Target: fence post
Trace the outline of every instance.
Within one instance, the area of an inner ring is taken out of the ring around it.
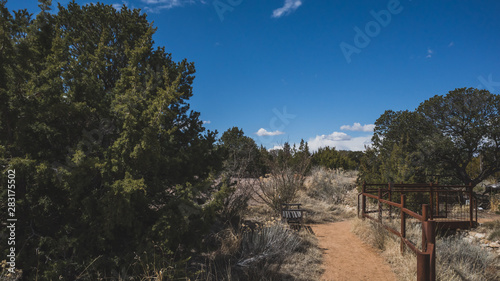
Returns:
[[[433,185],[431,181],[430,186],[430,204],[429,202],[430,208],[430,213],[429,211],[430,220],[433,220],[433,215],[434,207],[433,209],[434,201],[433,203],[434,199],[434,196]]]
[[[366,191],[366,183],[364,180],[362,187],[362,210],[361,212],[363,220],[365,218],[366,208],[366,199],[365,195]]]
[[[429,266],[430,268],[430,256],[427,254],[421,253],[417,253],[417,281],[429,281],[430,273]]]
[[[392,187],[393,183],[391,182],[389,182],[388,187],[388,201],[391,201],[392,203]],[[389,205],[389,218],[392,219],[392,205]]]
[[[378,214],[379,212],[378,217],[379,223],[382,223],[382,204],[380,200],[382,199],[382,192],[381,188],[378,188]]]
[[[472,182],[470,182],[469,185],[468,189],[469,193],[469,214],[470,228],[471,230],[474,226],[473,221],[473,193]]]
[[[435,221],[429,220],[429,212],[431,212],[428,204],[422,204],[422,215],[423,219],[422,224],[422,253],[417,253],[417,281],[435,281]]]
[[[423,219],[422,224],[422,250],[424,253],[427,249],[427,243],[425,227],[427,226],[426,222],[428,221],[428,211],[429,207],[427,204],[423,204],[422,207],[422,215]]]
[[[428,280],[435,281],[436,279],[435,270],[436,262],[435,264],[436,258],[436,254],[435,234],[436,222],[434,221],[427,221],[426,223],[425,221],[426,226],[425,228],[426,232],[427,246],[427,251],[430,255],[429,260],[429,275],[430,279]]]
[[[401,195],[401,216],[400,214],[401,222],[401,253],[404,253],[405,245],[404,241],[403,241],[406,237],[406,216],[403,210],[405,207],[406,195],[402,194]]]
[[[436,216],[439,216],[440,211],[440,207],[439,192],[439,188],[438,186],[436,193],[436,208],[435,206],[436,213],[435,211]]]

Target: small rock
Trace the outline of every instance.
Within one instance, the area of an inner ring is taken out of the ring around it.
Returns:
[[[486,234],[482,233],[475,233],[475,235],[474,236],[479,239],[481,239],[485,238]]]
[[[500,243],[496,242],[492,243],[491,244],[490,242],[489,247],[494,248],[500,248]]]

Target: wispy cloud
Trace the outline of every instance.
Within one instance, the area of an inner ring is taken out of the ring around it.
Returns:
[[[329,135],[317,135],[316,137],[308,139],[308,145],[312,151],[316,151],[320,148],[325,147],[334,147],[338,150],[365,151],[365,146],[371,145],[371,135],[367,136],[356,137],[352,137],[342,132],[334,132]]]
[[[118,11],[121,10],[121,9],[123,6],[124,5],[128,7],[129,5],[127,1],[122,1],[121,5],[120,3],[116,3],[112,4],[112,7]]]
[[[149,12],[157,13],[158,12],[164,9],[171,9],[177,7],[181,7],[187,4],[193,4],[197,2],[199,2],[203,4],[206,4],[206,2],[202,0],[198,1],[192,0],[140,0],[147,5],[144,9]]]
[[[263,128],[261,128],[255,133],[259,136],[273,136],[285,134],[285,133],[278,130],[270,132]]]
[[[300,0],[285,0],[283,7],[277,9],[273,11],[272,17],[275,18],[279,18],[283,16],[287,15],[291,13],[297,9],[302,5],[302,1]]]
[[[203,124],[211,124],[211,121],[209,120],[205,120],[207,121],[203,121]]]
[[[362,125],[359,123],[355,123],[351,126],[352,125],[344,125],[340,127],[341,130],[348,131],[354,131],[369,132],[373,132],[375,125],[373,124],[368,124]]]
[[[453,41],[449,43],[448,46],[449,47],[453,47],[454,46],[454,42]]]
[[[435,52],[431,49],[429,48],[428,47],[427,52],[426,58],[431,58],[434,53]]]

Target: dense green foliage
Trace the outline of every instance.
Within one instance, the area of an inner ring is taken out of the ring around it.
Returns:
[[[78,275],[83,279],[96,280],[97,276],[115,278],[144,272],[137,257],[151,261],[163,262],[157,255],[160,250],[164,258],[175,252],[179,257],[200,243],[203,232],[209,227],[219,205],[217,200],[203,207],[196,202],[211,191],[208,179],[211,172],[220,168],[220,160],[214,145],[216,132],[205,132],[197,112],[191,111],[187,102],[192,95],[194,64],[186,61],[174,62],[164,48],[153,48],[154,28],[140,11],[123,8],[118,12],[111,6],[103,4],[80,6],[73,1],[53,14],[49,13],[50,2],[42,1],[40,13],[34,18],[26,11],[8,11],[4,2],[0,2],[0,160],[2,171],[1,183],[6,183],[6,169],[16,170],[16,235],[17,268],[23,269],[24,280],[74,280]],[[7,244],[2,243],[0,251],[5,258]],[[7,198],[6,187],[2,184],[2,198]],[[6,212],[1,212],[1,220],[6,222]]]
[[[334,148],[326,147],[324,148],[319,148],[312,156],[312,164],[316,166],[320,166],[331,169],[356,170],[359,168],[360,160],[363,155],[363,153],[359,151],[338,151]]]
[[[224,160],[223,165],[223,169],[226,175],[230,177],[249,177],[258,176],[262,174],[264,168],[261,162],[261,154],[255,142],[252,138],[245,136],[243,130],[236,127],[229,129],[223,133],[220,140],[219,149],[221,156]]]
[[[461,88],[450,92],[444,96],[437,95],[425,101],[414,111],[402,111],[396,112],[388,110],[377,120],[373,138],[373,148],[366,152],[361,165],[360,179],[372,182],[421,182],[438,181],[442,183],[456,183],[477,185],[478,183],[500,171],[500,96],[492,94],[488,91],[469,88]]]

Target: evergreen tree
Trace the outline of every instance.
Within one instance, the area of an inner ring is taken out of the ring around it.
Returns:
[[[6,170],[16,170],[16,235],[17,267],[23,269],[24,280],[73,280],[80,274],[81,279],[96,280],[98,271],[101,276],[117,278],[119,274],[134,274],[144,270],[136,266],[135,253],[143,253],[152,260],[155,253],[160,248],[165,256],[175,251],[182,257],[201,241],[203,231],[209,226],[214,214],[213,205],[209,210],[196,203],[201,196],[210,192],[209,175],[221,165],[214,146],[216,132],[205,131],[198,113],[191,110],[187,102],[193,93],[194,64],[186,61],[175,62],[163,47],[154,48],[152,39],[155,29],[142,12],[123,7],[119,12],[109,5],[93,4],[81,6],[73,1],[65,7],[59,5],[57,14],[49,14],[50,1],[40,1],[41,12],[34,19],[25,11],[9,12],[2,1],[0,5],[0,43],[0,162],[2,166],[2,182],[6,182]],[[7,198],[5,185],[2,185],[1,195]],[[6,243],[0,249],[3,255],[7,254]],[[1,219],[6,222],[6,213],[1,212]]]

